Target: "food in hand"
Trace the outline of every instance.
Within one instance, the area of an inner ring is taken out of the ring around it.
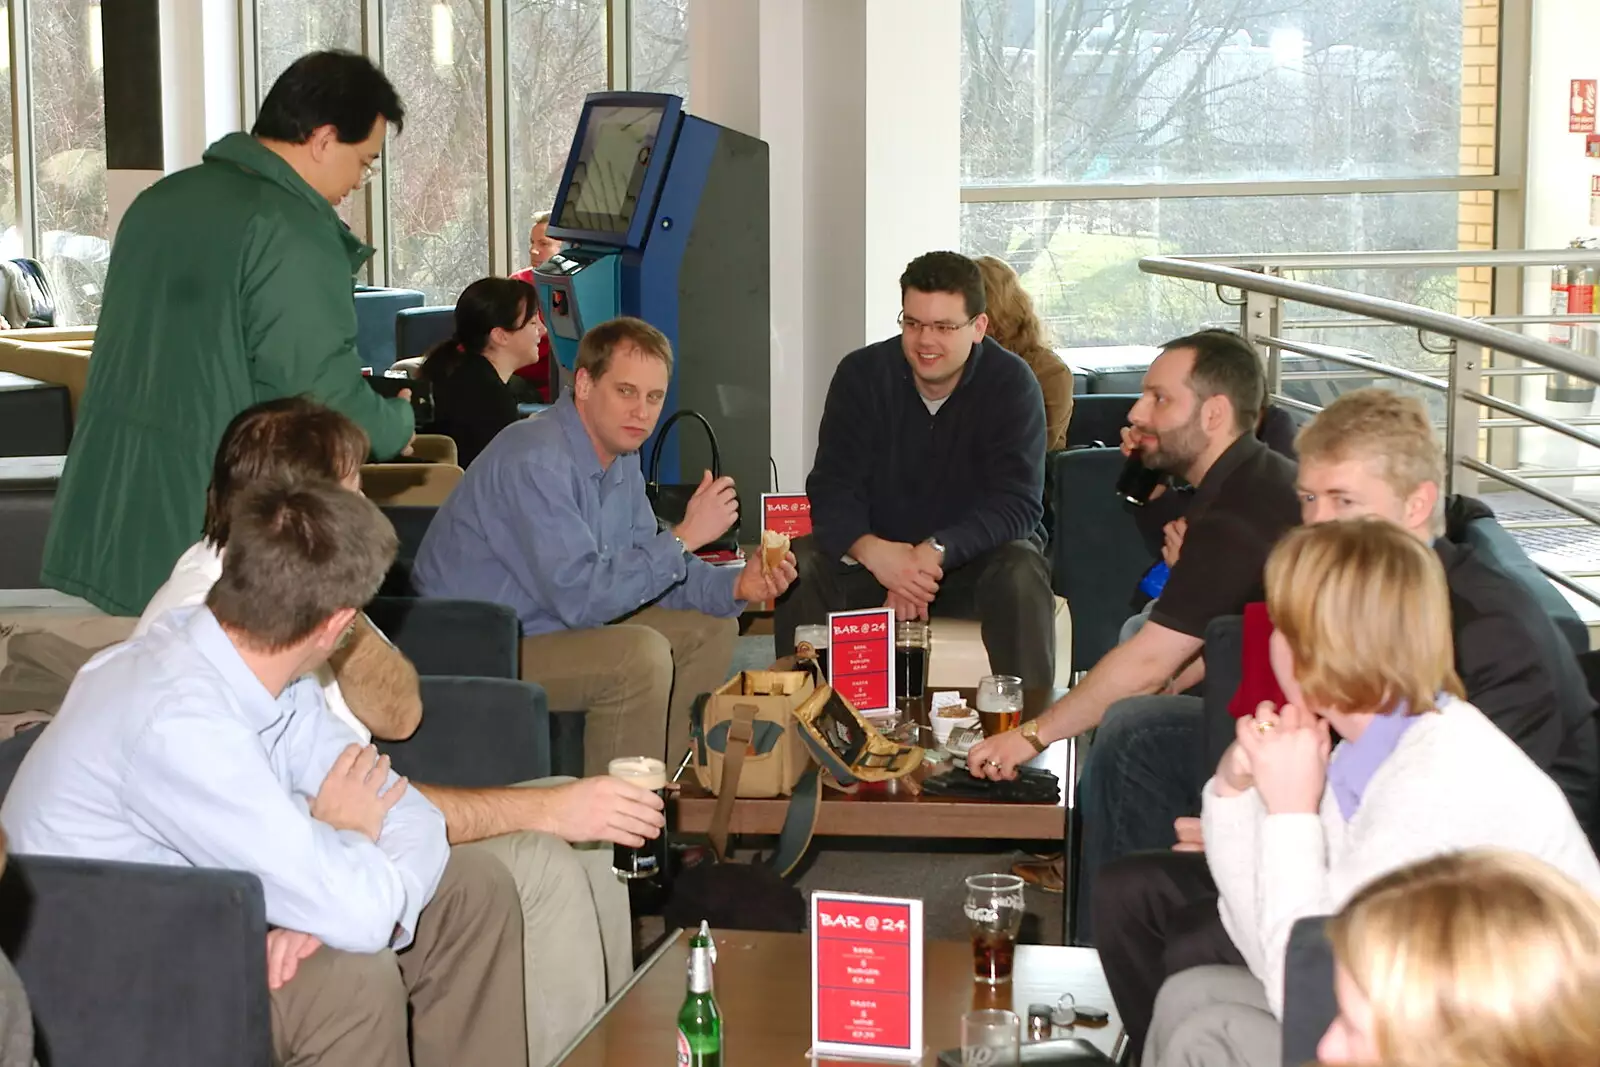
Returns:
[[[773,570],[783,563],[790,549],[790,538],[786,535],[769,530],[762,533],[761,556],[763,570]]]

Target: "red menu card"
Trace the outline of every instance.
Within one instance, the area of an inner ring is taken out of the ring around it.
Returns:
[[[884,608],[828,614],[830,642],[829,665],[830,685],[863,714],[888,711],[895,708],[893,659],[895,632],[895,618],[892,610]]]
[[[785,535],[792,539],[808,535],[812,531],[809,500],[805,494],[786,494],[764,493],[761,497],[762,529]]]
[[[813,1055],[818,1057],[920,1059],[922,1053],[923,985],[923,942],[922,901],[914,899],[876,897],[818,891],[811,899]]]

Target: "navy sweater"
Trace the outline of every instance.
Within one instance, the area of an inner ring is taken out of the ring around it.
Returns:
[[[988,337],[974,347],[957,386],[935,415],[928,414],[897,336],[851,353],[839,364],[831,383],[820,427],[815,462],[807,482],[815,540],[829,556],[842,556],[858,538],[870,533],[891,541],[916,543],[934,535],[946,548],[945,569],[955,568],[1005,543],[1034,535],[1041,517],[1046,430],[1044,404],[1037,380],[1025,362]]]

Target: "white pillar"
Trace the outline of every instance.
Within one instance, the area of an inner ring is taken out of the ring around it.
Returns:
[[[161,28],[164,164],[167,173],[198,164],[205,147],[225,134],[241,129],[239,33],[240,3],[236,0],[161,0]]]
[[[1526,247],[1533,248],[1563,247],[1574,238],[1600,236],[1600,227],[1589,222],[1591,177],[1600,173],[1600,160],[1584,156],[1584,135],[1568,132],[1569,91],[1572,79],[1600,79],[1600,5],[1591,0],[1540,0],[1532,9],[1532,76],[1529,95]],[[1526,296],[1529,313],[1541,314],[1549,312],[1549,273],[1543,269],[1528,271]]]
[[[772,264],[772,453],[786,491],[803,488],[829,383],[838,360],[854,348],[893,335],[899,303],[898,278],[907,261],[924,251],[959,247],[959,0],[690,0],[690,111],[760,137],[771,146]]]

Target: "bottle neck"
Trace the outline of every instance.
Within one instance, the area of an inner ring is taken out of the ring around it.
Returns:
[[[691,949],[688,971],[688,985],[690,994],[703,994],[713,992],[713,971],[709,947],[698,946]]]

